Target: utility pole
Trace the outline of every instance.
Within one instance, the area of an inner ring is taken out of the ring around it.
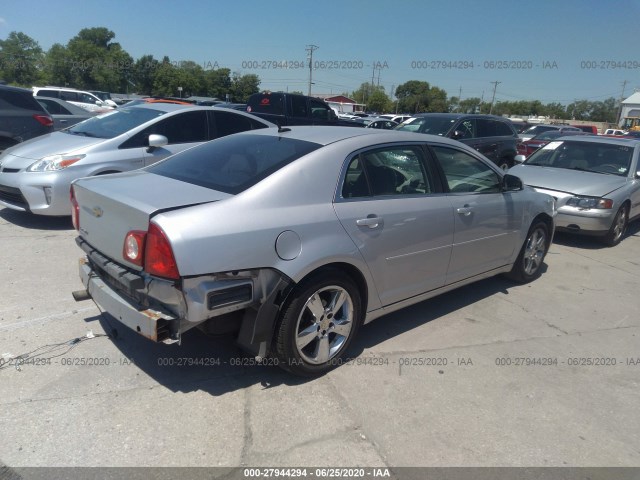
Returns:
[[[462,88],[460,85],[459,89],[458,104],[457,112],[458,111],[460,111],[460,104],[462,99],[461,96]]]
[[[499,81],[495,81],[493,82],[489,82],[494,84],[494,87],[492,99],[490,107],[489,114],[492,114],[492,110],[494,103],[496,93],[497,85],[501,83],[503,83]]]
[[[305,50],[308,52],[309,64],[309,79],[308,92],[308,96],[311,96],[312,77],[313,63],[313,52],[319,48],[318,46],[314,45],[310,44],[312,45],[307,45]]]
[[[620,99],[620,104],[617,117],[617,124],[619,127],[622,120],[621,115],[622,117],[622,107],[623,109],[622,103],[624,99],[624,94],[627,82],[627,80],[624,80],[622,84],[622,91]]]

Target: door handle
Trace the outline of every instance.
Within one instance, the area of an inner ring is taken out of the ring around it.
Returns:
[[[473,210],[470,206],[466,205],[463,207],[457,208],[456,211],[459,214],[465,216],[470,216]]]
[[[356,220],[356,224],[359,226],[367,226],[372,229],[377,227],[382,224],[382,219],[374,215],[371,215],[366,218]]]

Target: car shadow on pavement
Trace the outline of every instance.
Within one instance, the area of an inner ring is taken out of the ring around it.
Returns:
[[[120,351],[123,357],[119,361],[131,362],[160,384],[174,392],[183,392],[202,391],[218,396],[260,383],[264,389],[284,384],[289,385],[299,385],[310,380],[291,375],[275,365],[273,360],[260,365],[253,357],[246,354],[235,345],[235,339],[231,336],[210,336],[196,328],[188,331],[182,335],[182,345],[157,343],[150,341],[121,324],[107,313],[86,319],[87,323],[97,319],[114,344]]]
[[[70,216],[59,217],[51,216],[37,215],[27,212],[23,212],[4,208],[0,210],[0,218],[18,226],[29,229],[52,230],[72,230],[73,226]]]
[[[597,250],[611,248],[606,245],[599,239],[595,237],[568,233],[566,232],[555,232],[554,239],[554,243],[565,246],[574,247],[592,250]],[[629,224],[622,242],[629,237],[636,237],[640,236],[640,219]]]
[[[86,318],[87,323],[98,320],[126,361],[130,362],[160,384],[174,392],[204,391],[216,396],[259,384],[265,389],[280,385],[295,386],[314,380],[295,376],[278,367],[274,360],[268,359],[265,364],[258,364],[253,357],[246,354],[236,347],[233,336],[209,336],[195,328],[183,334],[182,344],[167,345],[150,341],[122,325],[108,314],[104,312],[101,316]],[[373,347],[393,337],[404,334],[433,320],[498,293],[508,294],[510,288],[516,284],[501,275],[466,286],[385,316],[361,328],[346,354],[347,359],[359,357],[365,349]],[[547,268],[544,263],[542,273]]]
[[[407,333],[416,328],[468,306],[493,295],[500,293],[508,295],[509,289],[520,284],[512,281],[501,275],[467,285],[379,318],[361,328],[347,351],[347,357],[352,358],[360,356],[364,350],[372,348],[390,339]],[[547,269],[545,262],[541,269],[543,276]]]

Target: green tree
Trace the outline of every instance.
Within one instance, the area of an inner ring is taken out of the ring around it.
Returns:
[[[231,80],[231,94],[233,101],[240,103],[246,103],[250,95],[259,92],[259,88],[260,80],[258,76],[254,74],[248,74],[242,75],[235,71]]]
[[[378,86],[365,82],[360,85],[360,87],[349,95],[344,95],[346,96],[366,104],[366,108],[368,111],[379,112],[387,112],[393,110],[393,102],[386,93],[383,86]]]
[[[38,43],[27,35],[21,32],[12,31],[8,36],[6,40],[0,40],[0,77],[7,82],[24,86],[31,86],[37,82],[41,76],[44,58],[44,54]]]
[[[426,112],[447,112],[449,109],[449,104],[446,92],[438,87],[431,87],[428,82],[415,80],[411,80],[398,86],[396,89],[395,95],[398,100],[398,110],[411,113]]]
[[[135,63],[132,69],[130,81],[134,84],[131,85],[136,92],[143,95],[152,95],[153,90],[155,75],[160,62],[153,57],[153,55],[142,55]]]
[[[68,59],[70,63],[71,74],[73,86],[78,88],[95,89],[103,89],[109,91],[122,91],[126,89],[127,80],[134,65],[132,57],[121,48],[120,44],[112,41],[115,37],[115,33],[103,27],[83,29],[67,43]]]
[[[225,100],[227,94],[230,94],[232,85],[231,78],[231,71],[227,68],[218,68],[216,69],[208,70],[205,75],[206,96],[209,96]]]

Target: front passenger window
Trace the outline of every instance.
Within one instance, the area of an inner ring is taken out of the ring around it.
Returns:
[[[487,165],[483,162],[467,153],[453,148],[437,146],[433,146],[432,148],[444,172],[450,193],[496,193],[501,192],[501,179],[499,175]]]

